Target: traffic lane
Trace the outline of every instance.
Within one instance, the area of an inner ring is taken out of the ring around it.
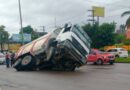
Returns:
[[[6,69],[5,67],[1,66],[0,69],[0,88],[2,88],[2,90],[42,90],[129,90],[130,86],[130,65],[128,64],[124,64],[106,65],[101,66],[91,65],[92,64],[88,65],[76,70],[75,72],[70,72],[52,71],[40,71],[22,72],[17,72],[13,69]]]

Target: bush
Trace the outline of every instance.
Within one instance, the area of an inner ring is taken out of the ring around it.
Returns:
[[[129,57],[127,58],[116,58],[115,62],[118,63],[130,63],[130,58]]]
[[[115,27],[115,23],[104,23],[100,25],[96,24],[95,25],[87,24],[83,25],[82,27],[87,34],[88,34],[92,41],[92,45],[91,43],[92,48],[99,48],[103,47],[107,45],[111,45],[115,44],[115,33],[114,35]]]
[[[125,39],[124,42],[125,45],[130,45],[130,39]]]

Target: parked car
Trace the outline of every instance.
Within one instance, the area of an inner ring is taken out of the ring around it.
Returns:
[[[16,54],[15,58],[16,60],[14,64],[14,68],[19,71],[22,70],[31,70],[37,68],[41,69],[42,68],[56,68],[65,70],[74,71],[75,69],[76,68],[85,65],[87,61],[86,62],[86,58],[90,52],[91,44],[91,40],[89,37],[80,26],[76,25],[70,25],[66,24],[65,27],[56,29],[52,32],[50,32],[44,36],[41,37],[21,47],[17,53]]]
[[[92,49],[90,54],[89,54],[87,59],[89,63],[90,62],[93,62],[95,64],[100,64],[101,65],[105,63],[108,63],[112,65],[115,61],[115,59],[114,55],[110,54],[111,53],[101,51],[96,49]]]
[[[128,57],[128,51],[122,48],[112,48],[114,49],[110,49],[106,52],[108,52],[112,54],[116,57]]]
[[[5,64],[5,55],[4,54],[0,52],[0,64]]]

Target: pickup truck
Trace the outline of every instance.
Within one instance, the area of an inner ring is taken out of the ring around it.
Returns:
[[[89,55],[91,46],[91,40],[87,34],[80,26],[76,25],[67,24],[62,28],[58,28],[51,32],[29,43],[21,47],[17,53],[16,52],[14,67],[17,71],[30,70],[46,68],[50,69],[55,68],[59,68],[66,71],[66,70],[73,71],[74,71],[76,67],[79,67],[84,65],[87,63],[86,58]]]

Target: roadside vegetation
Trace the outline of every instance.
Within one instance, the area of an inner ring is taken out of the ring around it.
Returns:
[[[101,48],[107,45],[111,45],[115,44],[115,35],[114,30],[115,32],[115,26],[116,26],[114,22],[112,23],[104,23],[100,25],[97,24],[97,23],[93,25],[89,24],[86,24],[82,26],[82,27],[87,34],[89,35],[92,40],[92,48]]]
[[[121,25],[120,26],[118,31],[120,31],[120,33],[115,33],[116,22],[115,24],[115,22],[109,23],[105,23],[101,24],[95,23],[94,25],[90,24],[86,24],[82,26],[82,27],[87,34],[89,35],[93,42],[92,44],[92,48],[103,48],[105,46],[109,46],[114,45],[120,47],[124,45],[130,45],[130,39],[127,39],[125,35],[125,31],[126,33],[125,29],[127,26],[127,29],[130,25],[130,16],[126,21],[126,23]],[[126,17],[124,16],[130,15],[130,11],[124,11],[121,15],[121,17]]]
[[[115,62],[118,63],[130,63],[130,57],[126,58],[116,58]]]

